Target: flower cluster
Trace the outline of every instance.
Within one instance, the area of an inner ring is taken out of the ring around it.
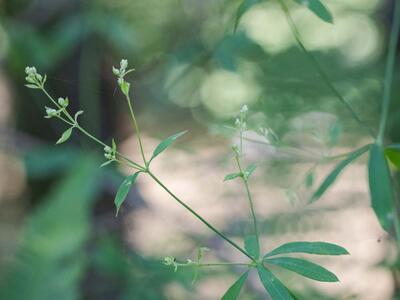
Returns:
[[[26,76],[27,74],[26,78],[25,78],[28,84],[25,85],[29,88],[38,89],[43,88],[47,78],[46,75],[43,76],[38,73],[35,67],[26,67],[25,70]]]
[[[128,97],[129,93],[130,84],[124,80],[124,76],[133,71],[135,70],[133,69],[128,69],[127,71],[128,66],[128,62],[126,59],[122,59],[120,62],[120,67],[119,69],[113,66],[112,68],[113,74],[117,76],[118,78],[118,86],[119,84],[121,90],[126,97],[127,95]]]

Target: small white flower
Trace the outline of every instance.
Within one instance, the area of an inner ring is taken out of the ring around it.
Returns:
[[[239,118],[236,118],[235,122],[235,126],[238,128],[242,127],[241,126],[241,122]]]
[[[120,68],[121,66],[120,71],[122,70],[125,71],[125,70],[128,66],[128,60],[126,59],[122,59],[120,63]]]
[[[120,70],[116,68],[113,66],[112,69],[114,75],[119,76],[120,74]]]
[[[108,146],[106,146],[105,148],[104,146],[104,151],[107,153],[111,153],[112,152],[112,148]]]
[[[242,113],[246,113],[248,110],[248,106],[247,105],[243,105],[240,111]]]

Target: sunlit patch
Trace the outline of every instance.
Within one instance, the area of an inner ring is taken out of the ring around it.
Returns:
[[[257,7],[251,10],[242,18],[241,27],[245,30],[247,35],[263,47],[268,53],[278,53],[283,51],[294,45],[294,40],[292,34],[285,17],[280,7],[274,4],[261,7]]]
[[[170,69],[166,77],[167,78],[164,87],[168,94],[170,100],[179,106],[184,107],[192,107],[197,106],[200,102],[199,88],[199,84],[202,80],[205,75],[205,73],[202,68],[188,64],[177,64]]]
[[[235,116],[237,112],[243,104],[255,102],[258,94],[258,88],[253,82],[244,78],[237,73],[221,70],[216,70],[203,82],[201,89],[201,98],[203,103],[208,110],[217,117],[224,118]]]

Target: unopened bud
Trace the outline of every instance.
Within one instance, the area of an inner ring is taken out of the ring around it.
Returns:
[[[125,70],[128,66],[128,60],[126,59],[122,59],[120,63],[121,70],[120,68],[121,72],[122,70],[125,71]]]

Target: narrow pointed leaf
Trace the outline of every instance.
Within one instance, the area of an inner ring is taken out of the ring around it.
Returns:
[[[234,300],[238,299],[240,293],[243,286],[247,279],[249,272],[250,271],[247,271],[232,285],[222,297],[221,300]]]
[[[321,242],[289,242],[291,243],[286,243],[276,248],[270,252],[265,255],[264,254],[264,258],[270,257],[275,255],[291,253],[304,253],[320,255],[345,255],[349,254],[347,250],[340,246],[331,243]]]
[[[234,32],[236,32],[238,26],[241,18],[247,11],[255,5],[262,2],[264,0],[243,0],[239,7],[238,8],[236,14],[234,28]]]
[[[398,169],[400,169],[400,152],[398,149],[386,148],[384,151],[385,155],[387,158],[392,164],[394,166]]]
[[[293,0],[298,3],[307,7],[317,16],[324,21],[329,23],[333,23],[333,17],[331,13],[323,3],[319,0]]]
[[[391,229],[393,223],[394,197],[391,180],[391,176],[385,156],[383,146],[375,144],[371,147],[368,168],[369,184],[371,199],[371,205],[383,229],[387,231]]]
[[[56,143],[56,144],[60,144],[63,143],[69,139],[72,133],[73,127],[70,128],[65,131],[64,132],[60,138]]]
[[[272,300],[294,300],[294,297],[293,297],[288,289],[274,274],[264,267],[259,265],[257,268],[258,273],[261,281],[264,287],[270,296]]]
[[[353,161],[359,157],[364,153],[370,148],[370,144],[365,146],[353,152],[347,156],[348,157],[337,164],[337,165],[331,172],[324,180],[313,195],[309,202],[310,203],[312,203],[318,200],[334,182],[337,178],[339,174],[343,171],[343,169]]]
[[[101,168],[102,168],[112,163],[113,161],[114,163],[114,160],[111,160],[107,161],[101,164],[100,167]]]
[[[254,235],[250,235],[245,238],[245,249],[250,255],[256,259],[258,259],[260,255],[259,243],[256,236]]]
[[[131,175],[129,176],[123,181],[118,190],[114,201],[116,208],[116,217],[118,214],[119,210],[121,206],[125,200],[129,192],[131,187],[135,182],[140,172],[138,172]]]
[[[277,258],[274,258],[263,260],[267,263],[276,265],[289,270],[297,273],[303,276],[317,281],[324,282],[335,282],[339,281],[336,275],[319,265],[302,259],[289,257],[281,257]]]
[[[254,164],[250,164],[246,169],[244,173],[245,178],[248,179],[256,169],[258,167]]]
[[[240,173],[232,173],[227,175],[226,175],[224,179],[224,181],[232,180],[236,178],[240,177],[243,175]]]
[[[33,84],[25,84],[26,87],[33,89],[39,89],[42,88],[38,86]]]
[[[183,135],[187,133],[187,131],[183,131],[183,132],[178,133],[168,137],[159,144],[154,151],[150,161],[152,160],[166,149],[177,139]]]

